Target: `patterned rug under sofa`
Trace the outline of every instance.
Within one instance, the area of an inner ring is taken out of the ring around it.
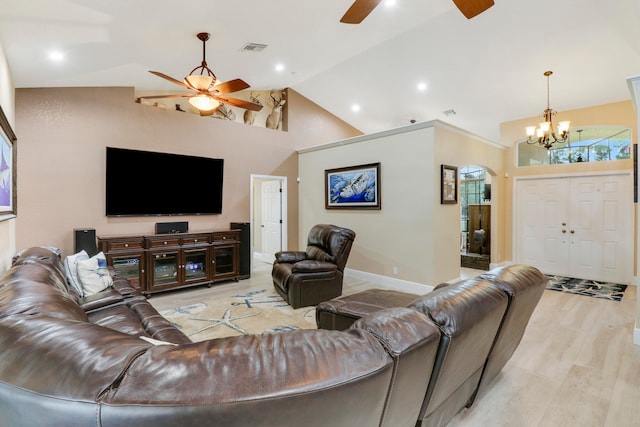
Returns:
[[[546,275],[549,280],[546,289],[567,293],[587,296],[614,301],[621,301],[624,295],[627,285],[614,283],[604,282],[560,276],[550,275]]]
[[[301,329],[316,329],[315,307],[305,307],[293,310],[273,289],[260,289],[238,294],[228,298],[220,299],[213,298],[189,305],[177,307],[159,312],[194,341],[201,341],[214,338],[261,333],[272,333],[282,331]]]

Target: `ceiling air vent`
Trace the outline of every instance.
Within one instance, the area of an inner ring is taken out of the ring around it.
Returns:
[[[456,115],[456,112],[452,109],[448,109],[450,110],[443,111],[443,113],[446,117],[450,117]]]
[[[248,43],[240,49],[242,50],[240,51],[253,52],[260,52],[266,48],[267,46],[266,44],[252,43]]]

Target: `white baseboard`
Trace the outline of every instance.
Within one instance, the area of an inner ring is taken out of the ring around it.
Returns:
[[[433,286],[397,279],[390,277],[367,272],[350,269],[346,268],[345,271],[345,277],[347,277],[366,281],[383,288],[421,295],[431,292],[433,290]]]

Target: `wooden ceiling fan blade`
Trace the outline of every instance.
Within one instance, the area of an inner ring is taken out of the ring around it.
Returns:
[[[376,7],[380,2],[382,0],[356,0],[351,6],[340,20],[340,22],[350,24],[358,24],[362,22]]]
[[[235,92],[249,88],[250,86],[249,84],[240,79],[234,79],[214,86],[214,90],[218,90],[218,93],[223,94]]]
[[[157,76],[165,79],[171,82],[187,89],[192,89],[192,88],[182,81],[180,81],[165,74],[157,71],[148,71],[151,73]]]
[[[231,98],[219,96],[215,96],[213,97],[222,103],[241,108],[254,111],[260,111],[263,107],[262,105],[249,101],[235,98]]]
[[[460,11],[463,13],[466,18],[470,19],[474,17],[488,9],[494,5],[494,0],[453,0],[453,1]]]
[[[167,95],[153,95],[137,97],[135,102],[140,102],[140,100],[145,99],[150,99],[171,98],[178,98],[183,97],[188,98],[194,96],[191,94],[171,94]]]

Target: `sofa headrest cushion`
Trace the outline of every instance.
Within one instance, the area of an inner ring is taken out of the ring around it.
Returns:
[[[66,294],[68,290],[66,281],[62,273],[49,264],[35,260],[30,261],[26,261],[22,264],[12,266],[3,276],[0,285],[1,286],[6,282],[12,281],[20,279],[46,283],[57,288]]]
[[[473,278],[448,286],[439,289],[418,298],[408,306],[428,315],[441,329],[446,334],[453,335],[460,331],[466,330],[491,313],[497,313],[501,319],[507,305],[507,296],[490,282],[479,278]]]
[[[67,294],[57,288],[45,283],[22,279],[16,279],[5,281],[0,289],[0,316],[7,316],[19,314],[27,314],[35,316],[45,316],[71,320],[83,321],[88,322],[87,316],[70,295]]]
[[[63,270],[62,263],[60,256],[60,250],[53,247],[46,247],[42,246],[40,247],[31,247],[23,250],[14,256],[13,264],[20,264],[22,261],[30,259],[37,259],[50,264],[61,271]]]

